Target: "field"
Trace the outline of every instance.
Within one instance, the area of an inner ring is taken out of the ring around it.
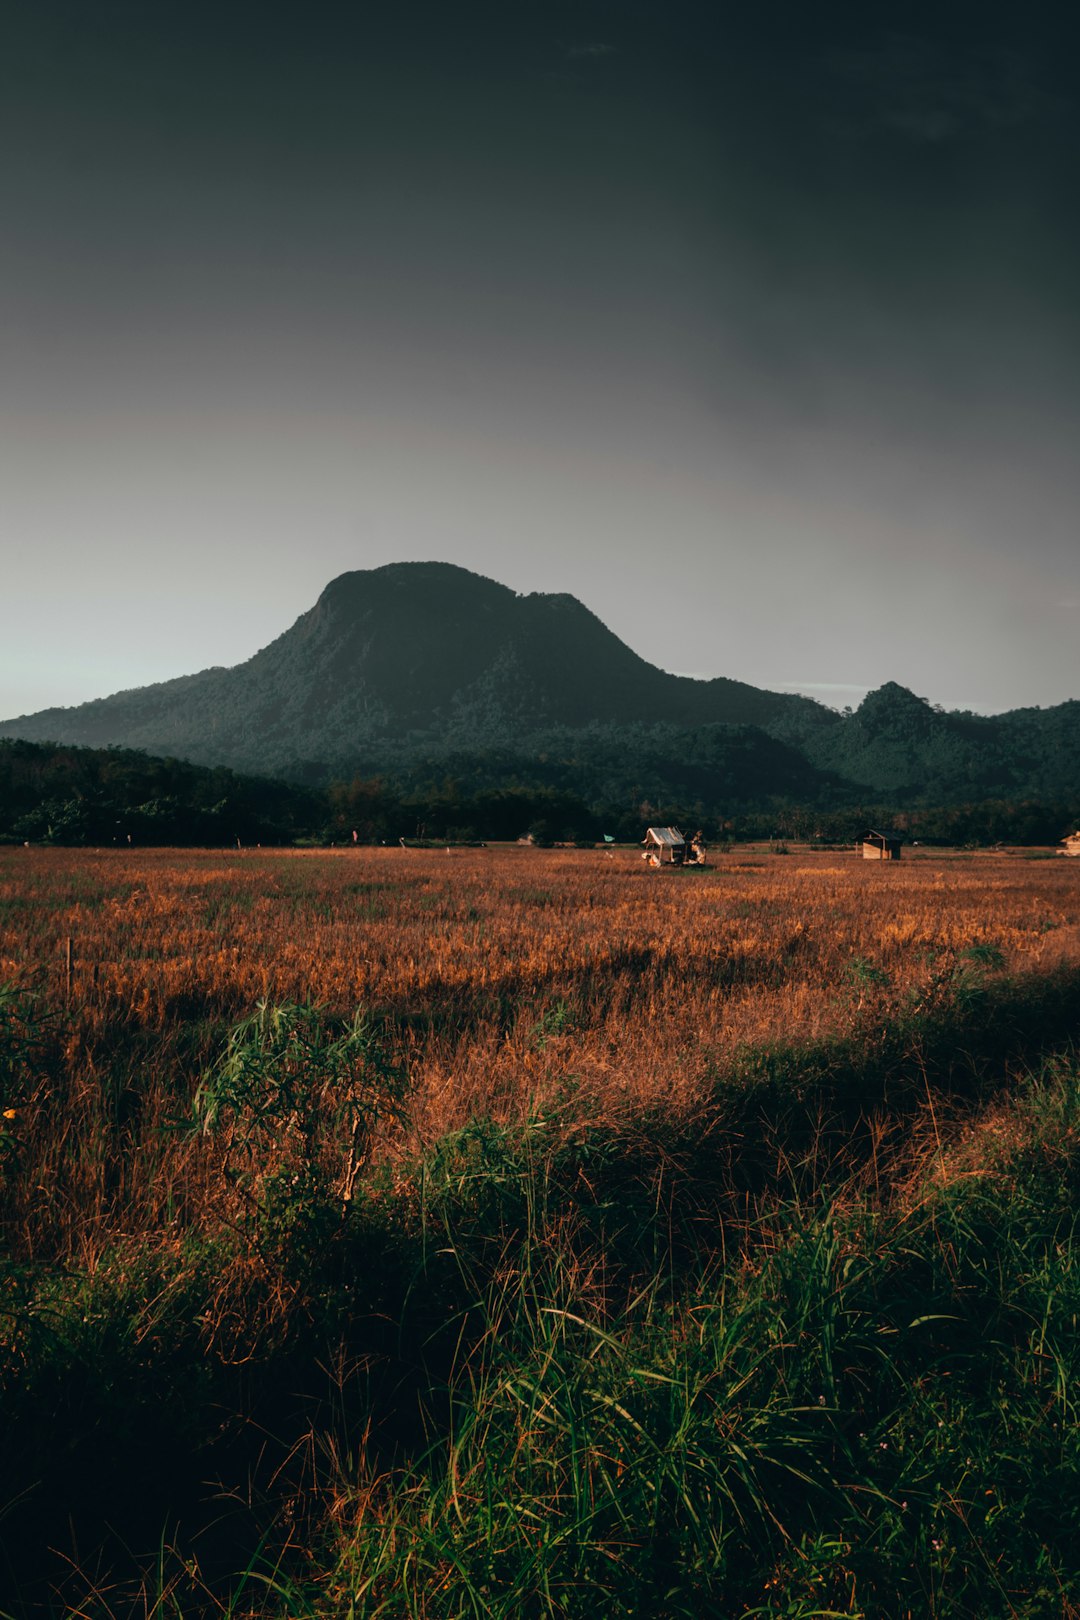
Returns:
[[[986,1616],[1080,1615],[1080,1434],[1071,1391],[1080,1368],[1080,1284],[1073,1228],[1080,1149],[1080,863],[1025,854],[907,851],[899,864],[744,846],[702,871],[648,870],[634,851],[492,849],[190,852],[0,849],[0,1085],[3,1089],[0,1391],[6,1440],[0,1498],[7,1612],[101,1614]]]

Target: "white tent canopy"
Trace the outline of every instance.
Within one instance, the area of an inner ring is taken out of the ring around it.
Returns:
[[[663,848],[683,847],[686,842],[678,827],[649,827],[642,842],[654,844]]]

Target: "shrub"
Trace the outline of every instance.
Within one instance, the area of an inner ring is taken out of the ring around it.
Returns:
[[[225,1147],[224,1172],[265,1237],[288,1243],[301,1234],[315,1240],[327,1237],[346,1217],[380,1117],[402,1118],[405,1074],[389,1061],[366,1014],[358,1010],[350,1022],[335,1026],[316,1005],[272,1004],[262,1000],[253,1014],[233,1028],[220,1059],[203,1075],[194,1098],[194,1121],[201,1134],[219,1136]]]

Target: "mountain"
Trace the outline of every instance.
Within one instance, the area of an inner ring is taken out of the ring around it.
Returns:
[[[1080,788],[1080,703],[1071,701],[1046,709],[1015,710],[995,717],[940,710],[896,683],[889,682],[867,695],[860,707],[838,727],[806,736],[804,753],[819,768],[852,783],[860,783],[894,803],[913,802],[944,804],[1013,797],[1055,798],[1075,795]]]
[[[341,575],[291,628],[247,662],[0,723],[0,736],[91,747],[116,746],[314,784],[378,775],[401,792],[441,792],[448,781],[467,793],[531,789],[574,795],[589,804],[669,803],[731,809],[782,802],[827,807],[873,801],[895,805],[955,805],[1004,798],[1071,799],[1080,787],[1080,702],[989,717],[943,711],[891,681],[868,695],[854,714],[842,715],[800,696],[768,692],[732,679],[696,680],[667,673],[641,659],[571,595],[525,594],[445,563],[404,563]]]
[[[270,645],[236,668],[217,668],[66,709],[51,709],[0,724],[0,735],[93,746],[121,745],[244,770],[295,772],[306,764],[341,772],[381,756],[411,733],[458,749],[481,747],[553,728],[611,725],[789,724],[799,730],[831,722],[831,712],[803,697],[766,692],[735,680],[700,681],[665,673],[640,658],[571,595],[521,595],[459,567],[442,563],[406,563],[342,575],[326,587],[313,608]]]

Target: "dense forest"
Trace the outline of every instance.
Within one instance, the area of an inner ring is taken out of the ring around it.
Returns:
[[[204,768],[176,759],[162,759],[124,748],[94,749],[0,741],[0,836],[7,842],[42,842],[73,845],[220,845],[237,842],[290,843],[318,828],[325,815],[325,798],[304,789],[271,780],[242,776],[222,768]]]
[[[906,806],[882,797],[831,805],[779,794],[722,801],[694,791],[693,779],[671,782],[657,774],[632,794],[590,794],[508,773],[506,757],[488,759],[489,783],[476,785],[482,761],[458,761],[470,774],[402,778],[361,777],[316,788],[112,748],[103,750],[0,740],[0,842],[100,846],[233,846],[396,842],[400,839],[446,842],[532,838],[538,842],[638,841],[650,821],[702,828],[710,840],[765,839],[845,844],[870,826],[893,825],[910,840],[976,846],[997,843],[1051,845],[1080,823],[1080,792],[1058,798],[985,798],[959,804]]]

